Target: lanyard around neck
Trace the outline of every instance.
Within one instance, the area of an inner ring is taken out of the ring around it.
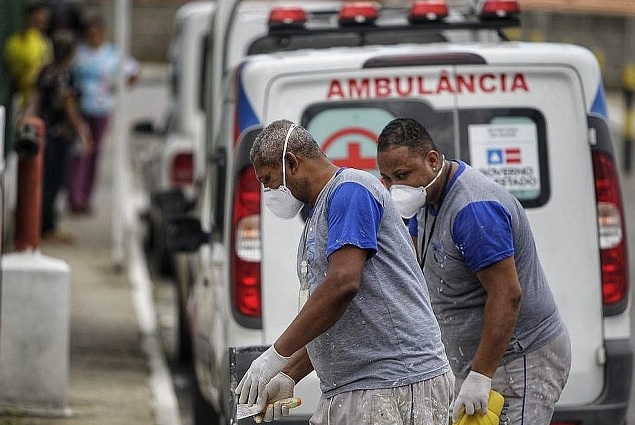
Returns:
[[[432,222],[430,232],[425,236],[425,230],[427,229],[427,225],[429,213],[429,206],[426,206],[424,224],[423,228],[424,230],[424,237],[421,241],[420,252],[422,252],[420,259],[420,266],[423,272],[426,257],[429,246],[430,245],[435,228],[438,216],[439,216],[443,200],[444,193],[447,187],[452,170],[452,164],[450,161],[450,166],[448,171],[445,177],[442,188],[441,193],[442,198],[437,209]]]

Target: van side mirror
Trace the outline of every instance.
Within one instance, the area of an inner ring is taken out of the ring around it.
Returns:
[[[150,120],[141,120],[134,123],[133,128],[133,132],[137,134],[144,134],[148,135],[161,133],[155,128],[154,123]]]
[[[208,243],[209,237],[209,233],[203,231],[199,220],[192,217],[174,217],[166,221],[163,230],[164,245],[169,252],[191,253],[199,249],[201,245]]]
[[[181,188],[172,188],[167,190],[158,192],[152,194],[152,202],[157,205],[161,211],[164,211],[169,216],[174,216],[191,211],[195,206],[195,201],[189,200],[186,197]]]

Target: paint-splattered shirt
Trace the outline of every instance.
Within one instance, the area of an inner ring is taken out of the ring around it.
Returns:
[[[465,163],[459,161],[459,168],[446,187],[438,211],[431,206],[422,208],[409,224],[411,234],[418,237],[420,256],[426,256],[422,261],[433,307],[440,325],[450,364],[457,379],[463,380],[468,373],[481,336],[486,293],[475,273],[499,261],[513,256],[522,290],[520,312],[515,331],[503,359],[503,364],[547,344],[563,331],[564,326],[539,259],[529,222],[521,203],[504,188]]]
[[[324,188],[307,222],[306,235],[301,241],[298,252],[298,265],[305,257],[308,262],[308,281],[310,293],[321,284],[328,270],[328,258],[331,253],[346,245],[353,245],[368,251],[359,292],[338,322],[327,331],[307,345],[308,353],[321,383],[321,388],[325,396],[329,397],[345,391],[399,387],[435,377],[450,370],[441,339],[440,330],[432,310],[427,289],[408,232],[395,207],[389,193],[376,177],[368,173],[352,169],[342,169]]]

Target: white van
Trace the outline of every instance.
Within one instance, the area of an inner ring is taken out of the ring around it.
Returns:
[[[165,218],[176,213],[182,213],[194,199],[196,182],[201,180],[204,172],[204,161],[197,165],[195,153],[203,151],[205,140],[205,111],[204,106],[205,58],[213,14],[216,8],[215,2],[207,0],[189,2],[180,7],[175,14],[170,45],[166,47],[169,58],[169,101],[164,128],[155,128],[153,123],[142,121],[137,124],[135,128],[138,137],[142,133],[155,133],[161,143],[158,148],[144,159],[144,182],[149,195],[148,221],[149,229],[148,245],[150,260],[158,266],[161,272],[167,273],[171,271],[171,261],[163,246],[160,232]]]
[[[232,388],[253,359],[276,339],[295,316],[298,286],[295,257],[304,217],[282,222],[262,206],[261,190],[248,157],[252,142],[265,124],[282,117],[299,123],[311,132],[327,155],[338,165],[365,169],[377,175],[375,142],[383,126],[395,117],[412,117],[424,123],[445,155],[468,162],[510,190],[527,210],[543,266],[572,338],[573,360],[570,377],[551,424],[602,425],[624,424],[630,393],[632,364],[628,264],[624,215],[600,72],[596,59],[588,50],[574,45],[497,41],[463,43],[443,41],[445,32],[496,30],[510,22],[503,18],[451,23],[438,21],[417,25],[412,13],[424,10],[422,2],[415,2],[412,8],[404,8],[402,23],[389,26],[356,24],[333,17],[335,27],[311,28],[305,15],[288,30],[276,27],[251,45],[264,53],[243,59],[227,78],[219,122],[224,124],[208,148],[210,159],[196,217],[176,220],[167,225],[166,239],[176,249],[191,252],[196,279],[190,306],[197,369],[203,398],[222,418],[233,418],[235,410]],[[303,402],[290,420],[306,423],[320,395],[315,376],[311,374],[296,387]],[[267,49],[282,42],[299,50],[268,53]],[[309,48],[327,37],[334,47],[323,49]],[[412,36],[430,43],[404,42]],[[484,13],[497,16],[483,1]],[[505,8],[514,2],[490,2]]]

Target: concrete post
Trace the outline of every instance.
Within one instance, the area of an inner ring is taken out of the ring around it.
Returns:
[[[40,118],[30,117],[21,123],[29,123],[37,129],[37,144],[29,149],[33,153],[20,159],[18,167],[18,205],[16,209],[16,243],[18,251],[2,255],[0,279],[0,410],[15,413],[54,416],[68,416],[70,412],[66,406],[66,394],[68,383],[70,323],[70,267],[63,261],[42,256],[36,249],[39,245],[41,204],[41,179],[44,142],[44,124]],[[2,129],[4,110],[0,105],[0,147],[2,147]],[[4,200],[4,161],[2,161],[2,173],[0,180],[2,191],[0,195]]]
[[[70,412],[66,405],[69,369],[70,309],[70,268],[64,261],[43,256],[37,251],[28,250],[23,252],[10,253],[2,255],[2,283],[0,328],[0,410],[27,414],[53,416],[68,416]]]

